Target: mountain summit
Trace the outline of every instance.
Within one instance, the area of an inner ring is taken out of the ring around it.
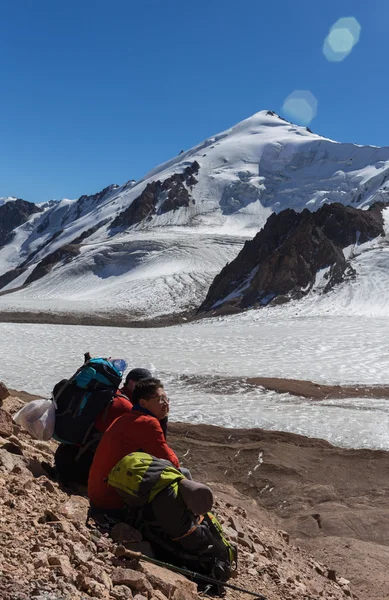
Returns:
[[[251,239],[262,229],[270,215],[287,209],[316,211],[325,204],[334,203],[365,209],[377,202],[387,203],[389,198],[389,149],[338,143],[314,134],[306,128],[293,125],[270,111],[261,111],[231,128],[212,137],[154,169],[138,182],[132,180],[121,186],[111,185],[95,195],[31,206],[29,211],[21,211],[19,222],[5,221],[5,210],[20,201],[0,203],[0,222],[2,226],[2,240],[0,244],[0,311],[117,315],[118,326],[123,317],[133,320],[183,314],[200,306],[214,278],[226,264],[237,256],[245,241]]]

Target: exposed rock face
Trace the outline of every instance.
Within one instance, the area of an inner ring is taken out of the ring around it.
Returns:
[[[0,277],[0,290],[11,282],[25,272],[26,268],[27,267],[18,267],[16,268],[8,271],[2,275]]]
[[[47,245],[56,239],[62,232],[62,229],[53,234],[49,240],[44,242],[22,262],[20,264],[17,268],[8,271],[0,276],[0,290],[22,274],[27,270],[29,262]]]
[[[366,242],[384,233],[381,212],[383,205],[377,204],[365,211],[336,203],[323,205],[315,214],[306,209],[299,213],[289,209],[270,216],[265,226],[252,241],[246,242],[236,259],[225,267],[213,282],[199,312],[212,310],[237,311],[250,307],[264,306],[271,302],[303,297],[312,288],[318,271],[328,268],[326,283],[323,291],[328,291],[352,271],[343,253],[343,248],[353,244]]]
[[[130,205],[130,206],[120,213],[112,223],[111,230],[120,227],[127,227],[134,225],[155,214],[162,214],[176,210],[181,207],[185,207],[189,206],[190,202],[194,202],[189,193],[188,188],[192,188],[197,182],[194,175],[198,173],[199,165],[196,160],[190,166],[186,167],[183,173],[176,174],[163,181],[157,180],[148,184],[142,193]]]
[[[94,233],[106,223],[102,221],[91,228],[83,232],[80,236],[73,240],[71,244],[66,244],[52,253],[48,255],[39,262],[23,285],[27,285],[39,279],[48,273],[56,264],[62,260],[67,262],[79,254],[79,245],[87,238]],[[61,229],[52,235],[49,242],[45,242],[32,253],[28,257],[19,267],[6,272],[0,276],[0,290],[22,274],[27,270],[29,264],[38,253],[49,243],[50,243],[62,233]]]
[[[82,216],[87,214],[104,201],[106,197],[111,196],[114,191],[119,187],[117,184],[111,184],[98,193],[91,195],[83,195],[75,202],[68,205],[63,208],[63,213],[59,225],[59,229],[61,229],[66,225],[78,219]],[[51,220],[56,211],[56,203],[54,203],[51,210],[47,212],[46,216],[42,221],[37,228],[37,233],[41,234],[45,232],[48,228],[52,226]]]
[[[26,285],[35,281],[39,279],[51,271],[54,266],[60,261],[68,261],[70,260],[79,253],[79,246],[75,244],[69,244],[63,246],[49,255],[42,259],[28,277],[25,282]]]
[[[244,207],[260,199],[263,191],[251,181],[258,178],[248,171],[241,171],[237,174],[239,178],[237,181],[233,181],[224,191],[220,201],[220,206],[222,210],[223,214],[232,214]]]
[[[29,219],[30,215],[43,211],[35,204],[18,198],[17,200],[0,205],[0,247],[6,245],[14,235],[14,229]]]

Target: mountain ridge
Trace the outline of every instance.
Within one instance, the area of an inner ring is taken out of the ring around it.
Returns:
[[[334,203],[324,205],[312,214],[305,208],[300,214],[290,209],[271,215],[263,228],[251,241],[247,241],[236,259],[224,267],[220,274],[216,276],[203,303],[198,312],[212,311],[212,315],[228,311],[234,312],[245,309],[283,303],[293,298],[298,299],[308,294],[315,288],[325,294],[344,281],[347,276],[355,277],[356,273],[344,253],[344,248],[356,245],[362,245],[380,236],[385,237],[384,222],[381,210],[386,206],[381,203],[376,203],[364,211]]]
[[[0,248],[0,293],[0,311],[55,312],[132,315],[132,321],[182,315],[195,310],[201,305],[213,280],[225,265],[236,257],[246,241],[253,238],[263,227],[271,214],[290,208],[300,212],[306,208],[313,212],[325,204],[334,203],[365,209],[377,202],[389,203],[389,149],[334,142],[284,120],[271,111],[261,111],[231,128],[209,138],[152,170],[137,182],[131,180],[121,186],[114,184],[91,196],[34,205],[38,212],[7,233],[13,237]],[[10,202],[0,205],[0,213]]]

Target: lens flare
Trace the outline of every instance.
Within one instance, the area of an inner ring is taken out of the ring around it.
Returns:
[[[344,17],[337,20],[330,30],[324,41],[323,48],[323,52],[328,61],[335,62],[340,62],[350,54],[353,48],[358,42],[360,37],[361,27],[358,21],[353,17]]]
[[[302,125],[308,125],[316,115],[317,109],[317,100],[313,94],[308,90],[294,90],[285,100],[282,109],[284,114],[291,120]]]

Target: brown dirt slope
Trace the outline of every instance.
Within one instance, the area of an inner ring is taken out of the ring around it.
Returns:
[[[295,434],[259,430],[225,429],[207,425],[191,425],[176,423],[170,426],[170,442],[177,451],[185,466],[190,468],[195,476],[203,479],[217,488],[227,484],[243,496],[253,500],[255,509],[266,510],[291,536],[292,540],[335,569],[341,566],[342,572],[351,582],[352,589],[363,599],[385,600],[389,595],[389,522],[387,518],[389,507],[389,453],[381,451],[344,449],[335,447],[323,440],[306,438]]]
[[[197,600],[196,585],[164,569],[122,558],[121,542],[133,549],[138,546],[132,540],[133,530],[120,526],[106,532],[92,522],[89,528],[86,524],[88,500],[61,487],[50,474],[55,442],[36,441],[12,423],[11,416],[27,399],[11,395],[4,398],[0,414],[0,587],[2,600],[71,600],[97,598],[108,600]],[[264,595],[270,600],[340,600],[355,596],[348,583],[340,574],[345,574],[343,565],[337,564],[335,570],[324,565],[303,550],[290,543],[289,534],[279,528],[280,518],[271,503],[257,503],[252,489],[244,484],[237,465],[223,477],[223,472],[238,451],[244,456],[246,450],[256,448],[258,432],[248,433],[247,439],[228,437],[231,433],[217,428],[197,427],[176,424],[171,427],[171,442],[190,465],[200,479],[215,482],[215,511],[224,524],[227,534],[238,546],[240,555],[238,572],[233,584]],[[238,600],[250,597],[245,594],[228,590],[226,600]],[[310,443],[302,438],[300,447],[310,449]],[[329,444],[321,443],[318,448],[328,448]],[[276,443],[277,435],[273,433],[272,441]],[[287,443],[288,436],[279,441]],[[377,600],[380,595],[369,595]],[[255,454],[245,457],[251,460]]]
[[[247,383],[257,386],[261,386],[267,389],[275,391],[278,393],[288,393],[292,395],[300,396],[317,400],[352,398],[389,398],[389,386],[374,385],[370,386],[360,384],[352,386],[328,385],[315,383],[310,381],[289,379],[269,378],[259,377],[261,378],[247,378]]]

